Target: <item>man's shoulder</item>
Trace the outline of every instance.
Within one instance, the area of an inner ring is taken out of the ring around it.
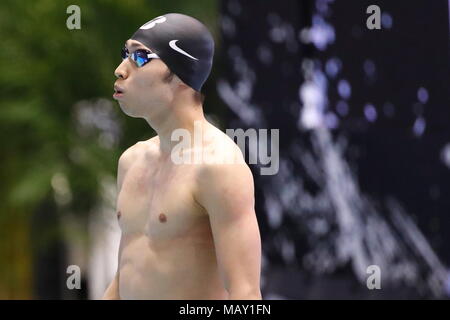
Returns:
[[[224,132],[218,128],[214,126],[212,126],[211,134],[209,136],[209,141],[206,147],[206,151],[216,160],[213,164],[241,164],[245,163],[242,151],[232,138],[231,138]]]
[[[235,192],[242,194],[252,195],[254,191],[254,182],[251,170],[245,160],[242,152],[238,145],[228,136],[223,132],[218,134],[212,142],[208,144],[208,150],[205,154],[211,158],[202,162],[197,173],[195,197],[200,204],[207,203],[209,198],[215,200],[217,196],[224,197],[234,197]]]
[[[122,154],[119,159],[119,166],[128,167],[137,160],[141,157],[149,154],[156,153],[158,148],[159,142],[159,138],[160,137],[156,136],[144,141],[139,141],[134,144],[126,149]]]
[[[234,140],[227,135],[222,131],[216,127],[216,132],[214,132],[214,138],[210,140],[203,154],[208,159],[203,159],[199,172],[199,178],[205,182],[208,182],[208,180],[223,179],[224,175],[230,178],[237,178],[242,177],[242,175],[246,176],[251,175],[249,167],[245,161],[244,156],[241,150]]]

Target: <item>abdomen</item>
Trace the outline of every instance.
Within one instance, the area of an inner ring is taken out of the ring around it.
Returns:
[[[146,235],[131,237],[123,237],[123,247],[120,260],[119,290],[122,299],[227,299],[227,293],[223,286],[218,270],[215,255],[214,246],[211,239],[202,240],[189,238],[181,239],[174,239],[168,243],[160,244],[153,243]]]

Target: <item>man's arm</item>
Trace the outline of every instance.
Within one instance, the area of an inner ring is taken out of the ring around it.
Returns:
[[[132,146],[123,153],[119,159],[118,163],[117,184],[117,195],[119,194],[122,186],[125,174],[132,162]],[[119,271],[121,250],[122,242],[122,238],[120,241],[118,259],[118,269],[112,281],[106,290],[102,298],[104,300],[120,300],[119,287],[119,278],[120,274]]]
[[[118,276],[119,278],[119,272],[117,271],[115,276],[110,284],[106,290],[102,299],[105,300],[120,300],[119,289],[119,281]]]
[[[208,213],[215,245],[218,266],[226,288],[229,294],[229,299],[233,300],[240,299],[262,299],[260,289],[261,249],[261,240],[254,207],[254,189],[252,173],[246,163],[240,164],[208,165],[201,171],[196,198],[197,202],[205,208]]]

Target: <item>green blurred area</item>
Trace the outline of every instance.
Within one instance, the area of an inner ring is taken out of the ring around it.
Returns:
[[[155,134],[144,120],[127,117],[112,99],[114,77],[113,73],[120,61],[120,49],[123,44],[138,27],[156,16],[171,12],[178,12],[194,16],[206,24],[216,38],[216,54],[218,50],[218,3],[214,1],[181,0],[159,1],[130,0],[126,1],[101,0],[95,1],[58,1],[50,0],[28,1],[0,1],[0,38],[2,42],[0,53],[0,90],[1,94],[0,117],[1,130],[0,205],[0,299],[33,299],[32,276],[33,251],[37,241],[44,251],[48,243],[61,236],[58,221],[44,221],[49,226],[43,229],[39,239],[34,239],[30,230],[33,213],[44,203],[54,202],[58,217],[69,212],[84,222],[100,200],[101,182],[104,177],[116,177],[117,163],[120,154],[128,147],[140,140],[147,139]],[[70,15],[66,12],[68,5],[78,5],[81,10],[81,30],[69,30],[66,26],[66,21]],[[205,87],[206,100],[205,109],[210,113],[221,113],[219,105],[215,100],[214,86],[210,84]],[[112,134],[107,131],[114,127],[109,124],[112,120],[119,130]],[[96,125],[95,118],[104,119],[104,127]],[[207,82],[212,82],[217,69],[214,65],[212,77]],[[96,117],[92,116],[92,110],[97,110]],[[80,119],[87,119],[84,124]]]

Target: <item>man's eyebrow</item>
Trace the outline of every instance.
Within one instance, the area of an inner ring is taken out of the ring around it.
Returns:
[[[129,49],[131,49],[137,47],[143,48],[141,44],[132,43],[129,48],[127,47],[126,42],[124,46]]]

